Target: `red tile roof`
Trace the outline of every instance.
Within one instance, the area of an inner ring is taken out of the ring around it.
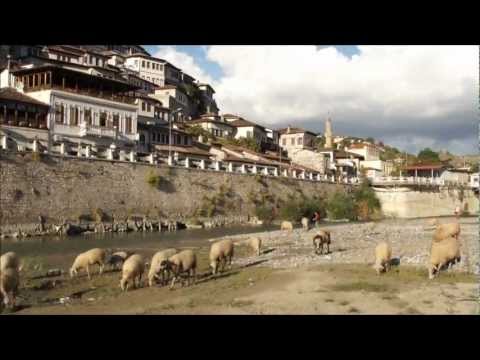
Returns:
[[[406,166],[405,169],[408,170],[436,170],[445,168],[445,166],[441,164],[417,164],[419,165],[414,165]]]

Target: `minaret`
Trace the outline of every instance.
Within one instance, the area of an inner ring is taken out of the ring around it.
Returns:
[[[330,117],[328,117],[325,123],[325,148],[331,148],[333,147],[332,140],[332,132],[331,121]]]

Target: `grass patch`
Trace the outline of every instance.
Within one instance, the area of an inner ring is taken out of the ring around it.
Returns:
[[[337,284],[330,286],[331,290],[348,292],[349,291],[357,291],[380,292],[385,292],[391,289],[388,285],[384,284],[379,284],[371,283],[364,281],[356,281],[358,282],[353,282],[341,284]]]

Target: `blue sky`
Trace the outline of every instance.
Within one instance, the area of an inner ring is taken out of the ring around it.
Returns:
[[[152,54],[167,60],[202,82],[210,83],[216,91],[215,97],[221,113],[234,113],[265,126],[279,128],[291,125],[322,133],[326,116],[331,113],[334,134],[366,137],[370,136],[404,150],[415,153],[427,146],[437,150],[447,150],[459,154],[478,153],[478,65],[479,47],[472,46],[334,46],[337,51],[332,51],[332,45],[300,46],[144,46]]]

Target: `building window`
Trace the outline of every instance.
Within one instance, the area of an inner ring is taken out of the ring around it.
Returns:
[[[295,145],[295,139],[293,138],[291,138],[291,145]]]
[[[114,114],[113,117],[113,127],[117,129],[119,129],[119,114]]]
[[[100,125],[101,127],[105,127],[107,122],[107,113],[105,112],[101,112],[100,115]]]
[[[282,145],[285,146],[286,146],[286,140],[284,137],[282,140]]]
[[[78,126],[78,108],[73,106],[71,106],[70,109],[70,124],[76,126]]]
[[[151,104],[149,103],[147,103],[147,111],[150,112],[151,112]]]
[[[252,138],[252,134],[253,136],[252,132],[253,131],[247,131],[247,138]]]
[[[188,138],[186,135],[184,138],[184,145],[188,145]]]
[[[91,109],[85,109],[84,112],[84,120],[88,125],[92,125],[92,116]]]
[[[159,68],[162,72],[163,70],[163,64],[160,64],[160,68]]]
[[[145,135],[141,134],[139,139],[140,143],[140,144],[144,145],[145,143]]]
[[[132,133],[132,118],[131,116],[127,116],[126,118],[125,116],[125,127],[127,135]]]
[[[297,140],[297,145],[302,145],[303,141],[302,142],[303,138],[299,137]]]
[[[146,111],[146,105],[144,101],[141,101],[142,107],[142,111]]]
[[[63,124],[64,122],[64,108],[62,104],[56,104],[55,107],[55,123],[59,124]]]
[[[134,60],[134,66],[137,67],[138,65],[138,60]]]
[[[146,63],[147,65],[147,69],[151,68],[150,67],[150,62],[147,61]]]
[[[145,68],[145,62],[146,61],[142,60],[142,66],[140,67]]]

